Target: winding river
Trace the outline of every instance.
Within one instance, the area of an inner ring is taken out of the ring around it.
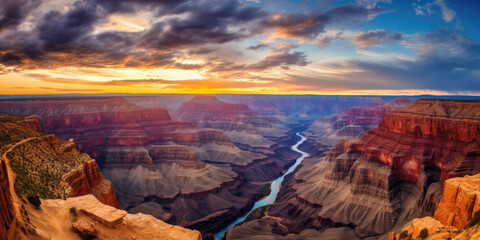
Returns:
[[[274,180],[271,184],[271,193],[266,197],[256,202],[251,210],[237,219],[219,232],[214,235],[216,240],[221,240],[225,232],[232,227],[238,223],[244,221],[249,214],[254,210],[261,207],[268,205],[274,202],[276,198],[280,188],[280,186],[283,181],[285,176],[293,171],[302,161],[305,157],[309,156],[309,154],[298,149],[299,145],[306,141],[306,138],[299,133],[296,133],[296,135],[301,137],[301,140],[291,147],[292,150],[297,152],[301,154],[302,156],[298,158],[294,164],[281,176]]]

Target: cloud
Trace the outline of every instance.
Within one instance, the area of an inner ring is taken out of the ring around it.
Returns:
[[[40,5],[41,1],[17,0],[1,0],[0,17],[0,33],[5,30],[14,28],[20,24],[27,16],[33,9]]]
[[[326,26],[330,25],[345,26],[345,25],[366,20],[371,19],[382,13],[386,12],[387,8],[376,6],[350,5],[344,5],[330,8],[325,11],[314,11],[298,14],[285,13],[275,14],[264,20],[262,23],[264,29],[273,29],[274,33],[274,36],[286,38],[305,39],[310,40],[314,39],[321,33],[325,32]]]
[[[454,18],[456,14],[456,12],[452,9],[448,7],[445,1],[446,0],[434,0],[436,1],[425,3],[427,4],[422,5],[418,3],[413,3],[414,9],[416,15],[424,15],[426,11],[427,15],[431,15],[435,12],[434,8],[436,7],[440,8],[440,10],[442,14],[442,18],[443,18],[445,22],[451,22]]]
[[[315,43],[316,46],[320,48],[322,48],[326,47],[333,41],[339,40],[344,38],[342,36],[343,32],[337,32],[339,33],[331,34],[326,34],[320,35],[316,38]]]
[[[366,33],[361,32],[354,36],[353,41],[357,46],[358,47],[364,49],[370,48],[371,46],[388,42],[400,41],[402,37],[403,36],[399,33],[390,33],[382,29],[379,29],[375,30],[370,30]]]
[[[269,69],[276,67],[280,67],[283,69],[289,69],[290,66],[305,66],[311,63],[307,60],[307,56],[304,52],[296,51],[292,52],[291,49],[296,48],[296,45],[289,43],[281,42],[277,44],[276,48],[271,49],[261,60],[255,63],[249,64],[237,64],[227,61],[222,62],[213,66],[210,72],[235,71],[253,71],[251,70],[261,71]]]
[[[259,44],[247,47],[248,50],[256,50],[270,47],[270,45],[268,44],[263,43],[259,43]]]
[[[480,70],[480,44],[476,41],[467,37],[464,33],[459,33],[452,29],[445,28],[441,28],[434,31],[426,33],[418,39],[420,45],[414,49],[417,53],[417,58],[413,60],[399,59],[394,59],[390,61],[347,61],[343,63],[336,63],[329,66],[334,69],[356,69],[357,71],[353,74],[342,75],[342,78],[346,79],[350,77],[359,81],[366,87],[390,89],[413,89],[456,90],[467,91],[478,88],[479,76],[475,74]]]
[[[442,18],[447,22],[451,22],[454,18],[456,13],[452,9],[448,7],[444,1],[445,0],[436,0],[435,2],[441,9],[442,14]]]

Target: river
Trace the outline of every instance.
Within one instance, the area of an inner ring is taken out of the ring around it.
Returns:
[[[283,181],[285,176],[293,171],[302,161],[305,157],[309,156],[309,154],[298,149],[299,145],[306,141],[306,138],[299,133],[296,133],[296,135],[301,137],[301,140],[291,147],[292,150],[302,154],[302,156],[298,158],[294,164],[281,176],[274,180],[271,184],[271,193],[266,197],[256,202],[250,211],[238,218],[233,222],[219,232],[214,235],[216,240],[221,240],[225,232],[232,227],[238,223],[244,221],[249,214],[254,210],[261,207],[268,205],[274,202],[276,198],[280,188],[280,186]]]

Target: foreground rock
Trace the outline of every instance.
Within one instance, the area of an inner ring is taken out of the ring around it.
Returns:
[[[396,234],[392,232],[389,236],[389,240],[394,240],[407,239],[409,235],[414,239],[420,235],[420,231],[428,231],[428,239],[454,239],[458,240],[463,239],[480,239],[480,214],[480,174],[472,176],[468,176],[453,178],[446,180],[444,186],[444,191],[442,200],[434,214],[434,218],[430,217],[426,217],[418,219],[414,219],[412,224]]]
[[[127,212],[102,204],[93,195],[87,195],[70,199],[64,200],[44,200],[40,210],[33,210],[31,214],[33,223],[38,227],[37,231],[42,235],[54,238],[61,234],[69,239],[78,239],[73,235],[78,234],[84,239],[88,239],[88,236],[96,235],[98,239],[112,238],[117,239],[155,239],[190,240],[198,240],[202,239],[199,232],[168,224],[149,215],[141,214],[127,214]],[[76,216],[71,213],[71,208],[76,209]],[[76,232],[67,230],[73,227]]]

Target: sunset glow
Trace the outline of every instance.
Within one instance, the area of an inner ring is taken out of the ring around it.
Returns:
[[[473,1],[424,0],[400,1],[381,0],[371,1],[246,1],[242,0],[214,1],[144,1],[124,0],[34,1],[5,1],[0,12],[0,94],[95,93],[252,93],[285,94],[405,95],[432,94],[450,95],[455,94],[480,95],[480,33],[476,24],[479,20],[473,9],[479,10],[480,5]]]

